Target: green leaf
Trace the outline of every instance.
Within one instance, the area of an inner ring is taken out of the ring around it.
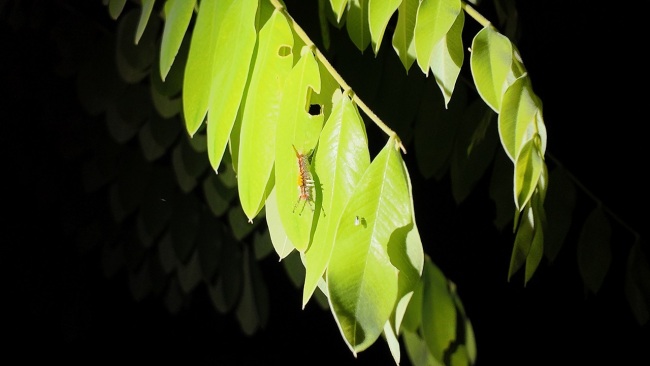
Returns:
[[[454,23],[462,10],[460,0],[422,0],[419,5],[416,17],[415,32],[415,49],[417,58],[417,62],[424,74],[428,74],[430,65],[432,52],[435,45],[439,43],[447,33]]]
[[[140,16],[137,29],[135,36],[135,44],[138,44],[143,34],[148,22],[156,0],[142,0],[142,4],[141,9]]]
[[[369,30],[374,53],[377,55],[388,23],[394,13],[400,5],[403,0],[369,0],[368,7],[368,16]]]
[[[535,234],[537,227],[537,222],[534,214],[534,210],[528,205],[523,208],[521,219],[518,225],[509,268],[508,277],[509,282],[511,278],[521,267],[525,263],[535,236]]]
[[[416,332],[410,331],[405,331],[403,334],[403,340],[409,359],[414,366],[442,366],[443,364],[435,359],[430,352],[426,343]]]
[[[401,355],[400,348],[400,344],[396,334],[391,324],[388,320],[384,326],[383,335],[389,347],[389,349],[397,366],[400,364]]]
[[[540,151],[538,149],[534,139],[524,144],[515,164],[514,181],[514,193],[516,208],[521,211],[531,198],[537,186],[541,174],[544,167],[544,161]]]
[[[532,198],[532,206],[534,214],[534,221],[535,229],[534,233],[528,254],[526,258],[524,284],[525,285],[529,282],[537,268],[544,254],[544,235],[546,224],[546,216],[540,194],[536,192]]]
[[[125,6],[126,0],[109,0],[108,7],[109,15],[110,15],[112,19],[116,20],[120,15],[123,10],[124,6]]]
[[[269,180],[271,180],[275,154],[275,137],[284,80],[293,67],[293,35],[287,20],[281,12],[275,10],[270,18],[262,28],[259,34],[259,44],[243,113],[240,136],[238,180],[239,196],[242,207],[247,217],[251,220],[257,215],[262,208],[268,192]]]
[[[326,268],[330,258],[336,234],[336,229],[345,204],[353,194],[354,189],[362,175],[370,164],[370,159],[365,128],[363,121],[355,105],[347,95],[340,95],[321,133],[318,149],[314,158],[314,169],[323,188],[322,201],[322,208],[326,214],[320,218],[314,234],[313,241],[305,253],[306,278],[303,294],[303,308],[307,303],[314,291]]]
[[[336,16],[336,22],[340,22],[343,15],[346,9],[347,4],[349,0],[330,0],[331,7],[333,12]]]
[[[388,142],[370,165],[359,182],[341,217],[337,232],[335,244],[327,271],[327,281],[330,304],[336,320],[347,344],[355,355],[369,346],[379,337],[394,308],[398,293],[398,270],[391,264],[387,249],[392,245],[392,234],[398,229],[412,224],[408,186],[401,157],[394,138],[390,138]]]
[[[318,65],[311,50],[303,48],[301,58],[289,74],[285,82],[283,96],[280,108],[276,139],[275,166],[275,177],[278,208],[283,226],[289,239],[299,251],[305,251],[309,244],[312,232],[312,223],[314,216],[313,209],[320,208],[319,187],[305,187],[310,193],[309,200],[300,199],[300,189],[298,180],[300,175],[299,162],[296,151],[307,156],[315,147],[323,122],[323,114],[312,116],[307,109],[311,102],[311,93],[320,91],[320,81]]]
[[[170,7],[166,16],[160,49],[160,71],[161,79],[164,81],[174,61],[183,40],[193,14],[196,0],[167,0],[165,5]]]
[[[443,362],[445,353],[456,338],[457,326],[457,316],[456,307],[453,299],[449,291],[446,278],[439,268],[428,258],[425,262],[423,276],[424,282],[422,324],[422,335],[433,357],[440,362]]]
[[[291,253],[296,248],[289,239],[282,224],[278,207],[276,196],[276,188],[274,188],[267,198],[265,207],[266,219],[273,246],[280,259],[281,260]]]
[[[399,6],[397,24],[393,36],[392,43],[394,48],[406,70],[408,72],[416,58],[414,34],[416,21],[417,9],[419,4],[418,0],[402,0]]]
[[[214,84],[210,82],[215,76],[219,64],[215,62],[219,32],[229,7],[234,0],[223,0],[219,1],[203,1],[200,6],[192,35],[183,84],[183,108],[187,131],[192,136],[196,133],[203,122],[207,112],[212,88]]]
[[[610,240],[611,238],[611,226],[609,221],[606,216],[602,206],[598,206],[589,214],[585,221],[581,231],[577,247],[577,255],[579,271],[585,285],[594,294],[598,292],[610,267],[612,257]]]
[[[251,58],[255,47],[257,35],[255,25],[258,2],[257,0],[242,0],[234,2],[228,10],[222,23],[216,43],[213,68],[216,68],[212,83],[207,122],[208,154],[212,167],[216,171],[220,164],[234,124],[248,77]]]
[[[504,93],[502,102],[501,111],[499,115],[499,133],[502,145],[510,158],[513,162],[517,161],[523,145],[532,139],[536,135],[540,135],[541,149],[541,153],[544,154],[546,146],[546,132],[544,124],[541,118],[541,103],[538,98],[533,92],[529,77],[525,75],[514,81]]]
[[[471,69],[474,82],[481,97],[495,112],[499,113],[501,108],[502,95],[508,86],[506,80],[510,71],[513,60],[513,47],[509,39],[496,31],[491,25],[484,28],[476,34],[472,42],[470,60]]]
[[[347,8],[346,27],[348,35],[357,48],[362,52],[367,48],[370,43],[371,38],[370,35],[368,15],[368,0],[349,0],[347,3]]]
[[[436,81],[444,97],[446,107],[448,107],[462,65],[464,60],[464,53],[462,39],[462,32],[464,24],[464,12],[461,10],[450,29],[442,39],[433,47],[429,64]]]

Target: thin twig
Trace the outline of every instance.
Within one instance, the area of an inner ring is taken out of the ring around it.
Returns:
[[[375,124],[390,137],[394,137],[398,146],[404,154],[406,154],[406,150],[398,135],[379,118],[361,99],[352,89],[338,73],[304,31],[287,12],[283,4],[278,0],[270,0],[275,9],[283,13],[289,22],[291,27],[294,31],[310,49],[314,52],[315,56],[343,89],[346,92],[352,97],[352,99]]]

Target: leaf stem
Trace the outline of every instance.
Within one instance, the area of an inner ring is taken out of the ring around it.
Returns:
[[[270,0],[275,9],[281,12],[286,17],[289,22],[291,27],[294,31],[302,40],[314,53],[316,57],[320,62],[328,71],[336,81],[343,89],[343,91],[349,93],[353,100],[376,125],[390,137],[395,138],[398,147],[406,154],[406,150],[399,137],[396,132],[389,127],[367,106],[338,73],[322,53],[305,32],[298,24],[288,13],[285,7],[280,0]]]

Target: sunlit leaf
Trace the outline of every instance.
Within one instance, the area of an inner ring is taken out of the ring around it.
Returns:
[[[137,29],[135,36],[135,44],[138,44],[147,25],[156,0],[142,0],[142,3],[140,16]]]
[[[398,270],[391,264],[388,252],[394,231],[412,223],[409,206],[409,192],[401,157],[394,139],[390,138],[388,142],[372,162],[362,177],[344,210],[338,227],[336,240],[327,272],[327,280],[330,304],[344,339],[354,354],[364,350],[378,338],[395,305],[398,289]]]
[[[274,188],[267,198],[265,208],[266,216],[266,220],[271,238],[273,246],[280,259],[281,260],[291,253],[295,248],[293,244],[289,239],[282,224],[278,207],[276,195],[276,189]]]
[[[347,5],[346,27],[349,37],[359,50],[363,52],[367,48],[371,41],[368,16],[368,0],[348,0]]]
[[[193,31],[183,82],[183,111],[188,133],[193,136],[202,124],[207,112],[213,83],[209,82],[215,77],[216,71],[221,65],[215,61],[217,50],[217,41],[221,25],[228,9],[234,0],[222,0],[220,1],[203,1],[199,10]]]
[[[398,9],[398,18],[396,27],[393,34],[392,45],[407,72],[409,71],[416,57],[414,34],[416,21],[417,9],[419,4],[418,0],[402,0]]]
[[[305,189],[311,193],[309,199],[301,199],[299,182],[300,172],[298,154],[304,156],[303,160],[308,159],[309,154],[315,147],[318,136],[323,124],[323,114],[312,116],[306,108],[310,105],[311,93],[320,91],[320,81],[318,65],[311,50],[304,47],[301,58],[292,70],[285,81],[284,92],[280,108],[276,139],[275,166],[275,173],[276,191],[279,214],[284,228],[289,239],[300,252],[307,249],[312,233],[312,223],[315,211],[322,203],[317,195],[319,187],[307,187],[308,182],[304,181]],[[313,175],[307,166],[305,174]]]
[[[441,362],[444,360],[444,354],[451,344],[456,339],[457,325],[457,316],[455,304],[447,286],[447,279],[441,271],[430,259],[425,260],[423,277],[424,281],[422,324],[422,333],[429,350],[435,359]]]
[[[173,63],[187,30],[194,11],[196,0],[167,0],[165,5],[169,7],[166,16],[160,49],[160,74],[163,81],[164,81]]]
[[[415,49],[417,58],[417,62],[424,74],[428,74],[430,66],[431,55],[435,45],[439,43],[455,22],[461,10],[461,4],[460,0],[421,0],[417,11],[415,29]]]
[[[429,64],[436,81],[444,97],[446,108],[451,99],[464,59],[464,53],[462,39],[462,32],[464,24],[464,12],[460,11],[455,21],[449,30],[437,44],[433,47]]]
[[[306,305],[323,274],[329,261],[336,234],[336,229],[345,204],[352,195],[355,187],[370,163],[365,127],[356,107],[346,94],[340,97],[321,132],[319,147],[314,158],[314,168],[322,187],[322,208],[326,215],[320,217],[311,245],[305,253],[306,278],[303,294],[303,307]]]
[[[345,11],[348,1],[349,0],[329,0],[330,2],[333,13],[336,15],[336,21],[339,23]]]
[[[399,6],[402,0],[369,0],[368,7],[368,16],[369,30],[374,53],[377,54],[379,50],[387,25],[393,14]]]
[[[212,168],[216,171],[220,164],[234,124],[248,77],[250,64],[256,41],[257,35],[255,25],[258,2],[257,0],[240,0],[234,2],[228,10],[222,22],[216,42],[213,68],[216,68],[212,83],[207,121],[208,155]]]
[[[513,82],[503,95],[501,111],[499,118],[499,133],[502,144],[511,160],[515,162],[524,145],[536,135],[540,135],[542,143],[546,140],[545,127],[538,117],[540,106],[537,96],[533,93],[529,76],[523,76]],[[545,143],[542,146],[542,155],[545,150]]]
[[[492,26],[486,26],[473,37],[471,49],[470,63],[473,79],[479,93],[482,98],[495,112],[499,113],[501,109],[501,105],[502,95],[508,86],[507,79],[508,75],[511,71],[511,67],[513,63],[513,47],[509,39],[496,31]]]
[[[268,21],[263,26],[259,34],[259,44],[243,113],[240,137],[238,180],[239,196],[242,207],[248,219],[252,220],[263,207],[272,173],[275,154],[275,137],[278,120],[284,80],[293,66],[293,57],[292,53],[293,39],[291,29],[284,15],[276,10]]]
[[[538,149],[538,145],[534,138],[524,144],[516,160],[514,175],[514,196],[517,209],[522,210],[524,206],[528,203],[536,188],[541,174],[544,167],[544,162],[543,157]]]

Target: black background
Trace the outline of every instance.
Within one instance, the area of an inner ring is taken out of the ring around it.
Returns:
[[[79,245],[74,228],[88,214],[108,209],[106,198],[82,194],[79,161],[83,155],[83,123],[103,123],[86,115],[77,102],[73,76],[54,72],[63,59],[74,59],[76,55],[62,53],[56,46],[50,30],[61,26],[58,16],[72,12],[110,28],[113,22],[99,0],[91,1],[32,1],[29,16],[23,19],[6,18],[13,1],[0,1],[0,86],[2,90],[2,143],[4,196],[2,267],[4,273],[2,331],[5,335],[4,354],[26,360],[94,364],[124,362],[236,365],[306,364],[393,365],[388,348],[381,340],[354,359],[345,345],[331,315],[313,304],[300,311],[300,292],[292,286],[281,266],[270,258],[261,263],[265,279],[271,284],[270,319],[267,328],[250,337],[243,335],[234,317],[216,313],[203,289],[197,289],[190,303],[177,314],[169,314],[158,298],[133,301],[124,274],[105,280],[99,267],[99,251],[91,245]],[[543,263],[525,288],[520,274],[508,283],[507,273],[513,237],[497,231],[491,224],[493,209],[484,184],[458,208],[449,196],[438,195],[433,187],[448,184],[414,178],[414,194],[417,205],[442,207],[433,217],[417,217],[427,251],[455,284],[476,331],[479,365],[527,365],[565,363],[587,364],[608,359],[614,364],[650,364],[648,327],[638,327],[626,302],[623,285],[625,254],[635,238],[620,225],[614,224],[612,268],[598,296],[586,293],[576,265],[575,244],[577,233],[572,232],[554,264]],[[641,47],[632,36],[641,23],[632,19],[634,10],[559,1],[517,1],[523,32],[518,44],[535,89],[543,102],[549,139],[548,152],[554,162],[560,162],[637,233],[646,239],[645,126],[646,122]],[[580,194],[582,215],[594,206],[590,198]],[[416,167],[412,155],[406,155],[407,164]]]

